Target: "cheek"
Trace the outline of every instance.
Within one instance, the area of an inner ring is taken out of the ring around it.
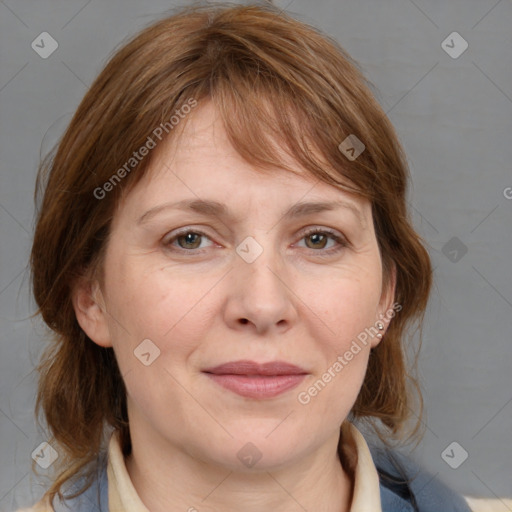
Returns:
[[[155,404],[170,403],[178,411],[189,398],[178,382],[184,382],[189,356],[207,336],[208,330],[205,307],[208,303],[208,292],[218,280],[201,276],[192,279],[164,269],[147,267],[137,269],[136,265],[118,265],[118,270],[111,273],[109,303],[111,310],[110,326],[116,357],[130,398],[148,418],[155,414]]]
[[[177,361],[194,349],[196,342],[208,328],[204,311],[209,301],[208,294],[218,280],[203,274],[195,278],[154,266],[138,267],[133,262],[129,265],[121,263],[110,275],[110,289],[109,302],[110,324],[114,346],[120,358],[125,359],[126,364],[130,363],[130,357],[141,342],[146,339],[151,340],[163,354],[172,351],[173,355],[172,360]]]
[[[319,356],[315,373],[298,391],[297,400],[302,410],[315,415],[334,425],[340,424],[348,415],[356,399],[365,377],[370,349],[368,329],[376,322],[375,314],[380,296],[380,286],[375,286],[376,280],[368,279],[341,279],[333,282],[322,290],[308,295],[312,311],[319,312],[316,322],[313,315],[309,313],[309,335],[314,342],[312,355]]]
[[[323,323],[332,347],[339,353],[354,338],[376,322],[380,293],[380,282],[372,276],[361,272],[360,277],[331,279],[320,289],[308,292],[305,302]]]

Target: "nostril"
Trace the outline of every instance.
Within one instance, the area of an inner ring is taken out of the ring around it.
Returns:
[[[242,320],[241,318],[241,323],[245,324],[248,323],[248,320],[244,318]]]

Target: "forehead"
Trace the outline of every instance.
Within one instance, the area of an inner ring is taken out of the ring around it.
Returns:
[[[178,169],[188,164],[192,166],[204,164],[212,169],[220,169],[227,163],[238,168],[247,169],[249,166],[256,170],[253,165],[249,165],[236,150],[230,142],[220,114],[211,101],[207,101],[202,103],[183,119],[176,132],[172,132],[171,136],[159,143],[154,152],[151,168],[152,175],[157,176],[159,172],[171,169]],[[290,156],[286,154],[278,144],[274,144],[273,148],[282,162],[292,168],[304,180],[313,182],[317,180],[304,171]],[[266,173],[278,179],[290,178],[291,173],[273,171]],[[266,169],[258,169],[262,175]],[[235,179],[237,173],[232,173]]]
[[[199,105],[184,121],[173,136],[162,140],[153,151],[151,164],[145,175],[130,194],[129,202],[136,206],[137,210],[172,201],[194,203],[204,210],[209,209],[220,214],[224,204],[231,205],[242,212],[252,204],[257,207],[264,198],[266,205],[276,205],[283,216],[287,212],[293,213],[290,207],[296,203],[295,212],[314,212],[315,208],[319,211],[330,209],[320,206],[300,207],[306,202],[343,202],[354,210],[362,225],[366,224],[365,219],[371,213],[368,201],[326,183],[304,169],[276,144],[274,149],[287,169],[276,168],[270,169],[258,168],[243,159],[230,142],[219,114],[210,101]],[[219,203],[215,206],[203,204],[209,200]]]

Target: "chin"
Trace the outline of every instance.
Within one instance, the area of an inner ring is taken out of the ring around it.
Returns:
[[[281,435],[272,434],[268,435],[271,431],[265,422],[265,435],[254,435],[255,428],[233,430],[227,429],[233,434],[233,438],[217,440],[197,448],[202,451],[201,455],[197,454],[201,459],[206,460],[215,465],[219,465],[231,471],[239,473],[256,473],[260,471],[275,471],[284,467],[300,457],[303,450],[307,450],[307,446],[300,446],[304,439],[298,432],[296,436],[283,429]],[[278,424],[273,420],[273,429]]]

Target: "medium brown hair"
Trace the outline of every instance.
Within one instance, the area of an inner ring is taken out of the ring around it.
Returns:
[[[354,418],[363,418],[384,425],[390,435],[399,438],[411,410],[410,384],[417,385],[411,377],[404,342],[406,329],[413,321],[421,324],[431,284],[431,260],[409,218],[406,202],[408,171],[405,157],[392,125],[378,104],[358,66],[335,40],[269,5],[217,5],[184,7],[146,28],[116,52],[88,90],[56,148],[41,162],[36,189],[36,202],[40,202],[31,256],[33,293],[44,321],[54,331],[53,342],[41,360],[36,412],[42,412],[59,451],[57,476],[47,494],[52,501],[64,484],[87,471],[104,447],[108,428],[119,431],[124,454],[131,450],[124,384],[112,349],[100,347],[88,338],[77,322],[71,299],[72,284],[83,275],[101,275],[102,260],[108,240],[110,224],[120,200],[143,176],[152,162],[152,152],[126,172],[118,172],[151,135],[191,98],[199,103],[211,100],[220,114],[233,147],[248,162],[263,170],[295,170],[284,165],[275,143],[319,180],[368,199],[371,203],[374,225],[383,264],[383,285],[389,284],[392,270],[396,269],[396,301],[402,309],[392,320],[382,342],[372,351],[365,379],[351,413]],[[362,141],[366,147],[359,157],[351,161],[337,146],[351,134]],[[169,127],[168,137],[176,135]]]

